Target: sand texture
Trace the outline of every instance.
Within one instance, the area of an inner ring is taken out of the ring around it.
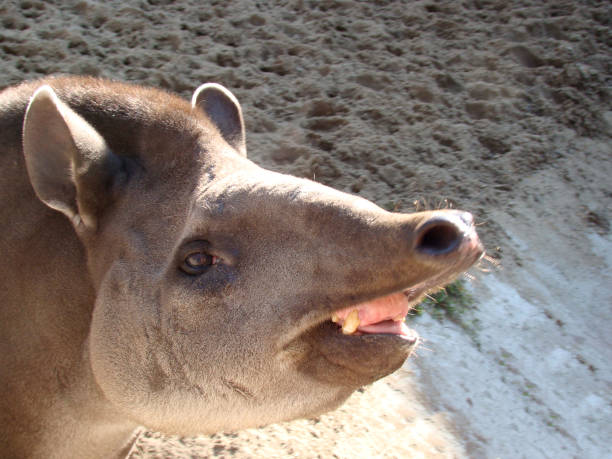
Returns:
[[[612,247],[610,224],[612,209],[612,6],[606,1],[473,0],[459,1],[358,1],[342,0],[263,2],[244,1],[92,0],[48,1],[26,0],[0,2],[0,87],[56,73],[89,74],[164,88],[187,97],[202,82],[216,81],[229,87],[244,106],[249,157],[264,167],[304,177],[368,198],[391,210],[450,206],[473,211],[490,256],[501,265],[489,262],[471,271],[476,280],[469,284],[478,306],[464,315],[459,323],[437,320],[425,313],[411,324],[426,340],[425,347],[397,373],[353,396],[343,408],[319,418],[206,437],[180,438],[144,431],[130,454],[132,458],[179,457],[338,457],[610,458],[612,431]]]

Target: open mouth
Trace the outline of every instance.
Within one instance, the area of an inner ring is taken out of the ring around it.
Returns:
[[[312,329],[305,335],[316,352],[310,355],[303,368],[315,377],[331,384],[355,388],[368,384],[397,370],[418,346],[420,340],[417,333],[409,328],[405,322],[406,316],[425,291],[417,288],[373,299],[336,310],[332,315],[331,320],[327,320]]]
[[[345,335],[386,334],[395,335],[408,340],[415,339],[415,334],[405,325],[405,320],[414,302],[409,300],[410,292],[402,292],[389,295],[369,301],[350,306],[339,310],[332,314],[331,320],[339,326],[341,331]]]
[[[304,369],[319,378],[330,383],[349,386],[353,388],[368,384],[397,370],[419,345],[420,339],[417,333],[406,325],[405,320],[411,309],[429,292],[448,282],[448,272],[420,283],[405,290],[338,309],[332,313],[331,318],[310,329],[307,338],[318,354],[311,354]],[[329,364],[333,370],[329,371]]]
[[[367,335],[393,335],[416,344],[418,340],[418,334],[406,325],[405,321],[412,308],[424,298],[426,293],[438,290],[450,280],[444,272],[437,276],[413,286],[403,291],[345,307],[332,313],[331,320],[342,335],[352,335],[356,336]]]
[[[325,320],[301,336],[311,344],[313,351],[303,365],[302,369],[314,377],[335,385],[342,385],[354,388],[368,384],[389,374],[401,367],[404,362],[417,348],[420,342],[418,334],[406,325],[405,320],[410,311],[426,294],[448,283],[458,273],[455,267],[402,291],[337,309]]]

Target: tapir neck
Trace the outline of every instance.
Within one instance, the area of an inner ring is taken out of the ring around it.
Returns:
[[[59,396],[53,397],[54,402],[43,412],[40,420],[34,421],[29,426],[31,430],[25,436],[23,431],[18,434],[22,441],[18,442],[12,439],[14,445],[20,444],[22,449],[17,456],[39,458],[65,458],[72,457],[98,459],[105,458],[125,458],[133,443],[137,425],[113,407],[105,400],[90,374],[87,358],[83,358],[79,371],[75,371],[73,376],[76,381]]]
[[[109,406],[93,379],[88,359],[87,344],[90,318],[95,296],[85,265],[84,250],[66,217],[40,204],[32,194],[32,200],[22,201],[20,206],[12,209],[10,224],[3,227],[3,238],[0,242],[0,273],[7,288],[0,292],[0,368],[11,368],[12,372],[0,371],[0,447],[3,457],[111,457],[122,449],[136,425]]]

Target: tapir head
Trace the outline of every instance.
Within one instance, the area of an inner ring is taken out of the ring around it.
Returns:
[[[93,80],[57,80],[39,89],[31,98],[24,125],[24,152],[30,180],[39,200],[68,217],[87,252],[87,267],[95,297],[86,354],[94,379],[109,403],[135,421],[166,432],[189,433],[236,429],[322,413],[339,405],[354,390],[398,369],[419,341],[403,322],[410,307],[429,291],[451,280],[480,258],[483,251],[468,213],[450,210],[407,214],[389,213],[366,200],[309,181],[260,169],[246,158],[244,126],[239,102],[224,88],[210,83],[197,89],[191,104],[159,91]]]

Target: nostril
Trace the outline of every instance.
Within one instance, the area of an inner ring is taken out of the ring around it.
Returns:
[[[450,253],[459,246],[462,239],[462,234],[456,226],[450,222],[446,221],[439,221],[435,222],[431,222],[424,227],[417,240],[416,250],[429,255],[440,255]]]

